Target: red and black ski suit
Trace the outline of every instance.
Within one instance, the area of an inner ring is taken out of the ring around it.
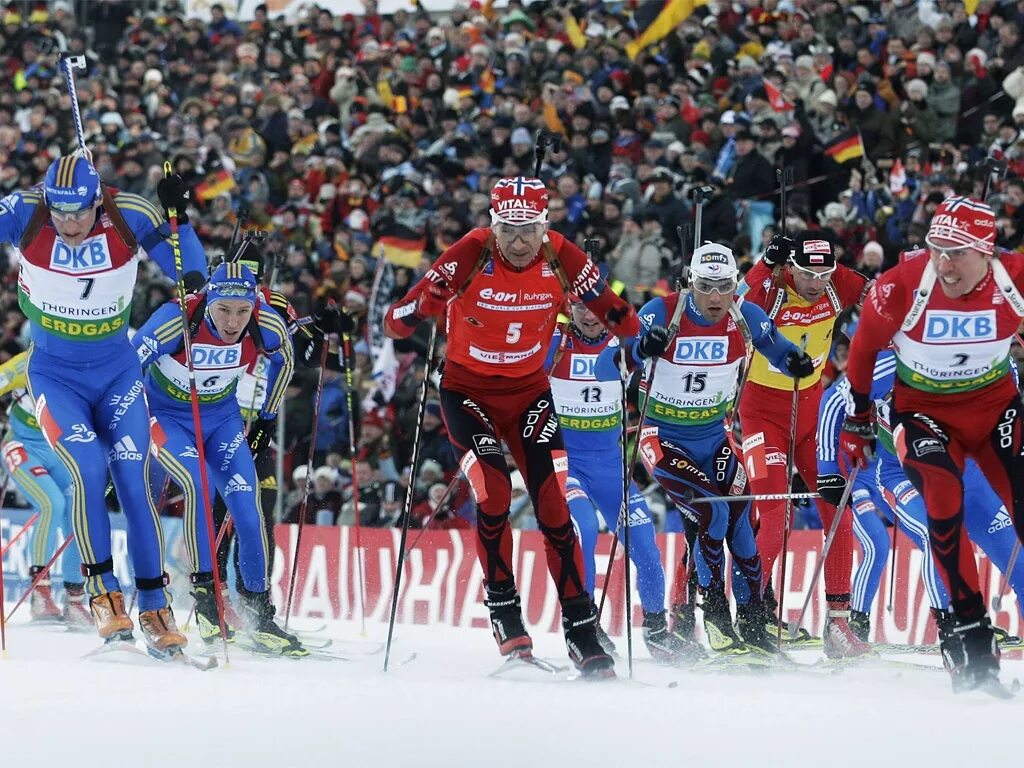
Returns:
[[[877,353],[892,343],[898,363],[892,410],[893,436],[901,464],[926,505],[932,554],[950,597],[953,612],[965,620],[978,619],[985,611],[974,554],[963,523],[965,503],[963,477],[965,457],[973,457],[1011,514],[1018,537],[1024,538],[1024,409],[1010,369],[1009,349],[1024,312],[1024,259],[1015,256],[991,264],[985,278],[967,296],[948,298],[937,283],[929,257],[920,251],[881,276],[870,292],[849,355],[847,372],[856,416],[869,413],[872,371]]]
[[[547,376],[543,368],[546,351],[567,295],[557,271],[561,270],[571,292],[579,296],[599,318],[611,319],[614,331],[628,337],[640,332],[636,310],[613,293],[595,266],[577,246],[553,232],[531,265],[517,269],[501,256],[487,228],[474,229],[446,250],[403,300],[390,307],[385,319],[386,334],[394,338],[408,337],[425,318],[419,311],[419,298],[434,284],[442,287],[448,299],[445,313],[447,349],[440,389],[441,408],[446,427],[478,506],[478,554],[488,588],[500,588],[514,584],[512,538],[508,518],[512,487],[501,444],[504,440],[524,478],[546,546],[548,567],[563,603],[585,592],[581,551],[570,518],[565,493],[568,462]]]

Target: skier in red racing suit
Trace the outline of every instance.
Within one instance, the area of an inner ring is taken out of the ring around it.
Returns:
[[[955,197],[942,202],[933,216],[926,239],[927,251],[910,252],[901,264],[882,275],[869,294],[849,355],[847,372],[853,402],[841,435],[840,460],[849,467],[863,462],[873,443],[873,416],[869,395],[876,354],[891,343],[897,358],[897,374],[892,407],[893,435],[900,461],[927,507],[930,547],[951,599],[952,615],[939,620],[940,642],[946,667],[952,678],[954,691],[998,687],[999,655],[979,585],[975,556],[963,524],[965,503],[963,477],[965,457],[973,457],[1011,514],[1019,539],[1024,533],[1024,426],[1021,400],[1010,368],[1009,349],[1024,312],[1024,264],[1019,257],[1003,262],[994,254],[995,224],[993,210],[973,198]]]
[[[582,557],[565,498],[568,463],[544,365],[546,349],[554,331],[557,315],[569,292],[578,295],[613,333],[627,338],[640,332],[635,309],[612,292],[595,266],[578,247],[547,228],[547,190],[539,179],[524,177],[502,178],[491,192],[491,227],[474,229],[448,248],[404,298],[390,308],[385,319],[386,334],[394,338],[408,337],[420,322],[435,316],[444,317],[448,341],[440,389],[442,413],[451,440],[478,505],[478,552],[494,636],[503,655],[529,655],[533,645],[524,625],[514,579],[511,529],[508,522],[511,484],[501,445],[505,441],[525,480],[546,545],[548,567],[560,597],[563,627],[570,658],[584,675],[614,676],[613,661],[596,639],[596,610],[585,589]]]

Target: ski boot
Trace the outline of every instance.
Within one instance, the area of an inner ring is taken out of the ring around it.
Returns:
[[[167,607],[139,612],[139,622],[142,633],[150,654],[157,658],[168,658],[181,651],[187,644],[187,637],[178,629],[171,607]]]
[[[126,612],[124,606],[123,594],[119,591],[114,591],[90,598],[90,609],[100,637],[108,643],[119,641],[133,642],[134,638],[133,632],[134,624]]]
[[[615,678],[614,660],[602,647],[597,638],[595,628],[597,624],[597,613],[589,596],[585,595],[565,601],[562,606],[562,623],[566,644],[570,659],[585,678],[600,679]]]
[[[213,643],[221,637],[221,630],[214,584],[211,573],[202,574],[197,573],[190,575],[190,580],[193,585],[192,595],[195,601],[196,624],[201,638],[208,645]],[[235,642],[235,631],[228,620],[225,606],[225,614],[224,618],[228,642]]]
[[[950,675],[954,693],[962,693],[989,686],[999,686],[1000,655],[989,618],[985,615],[973,620],[962,619],[949,612],[940,617],[936,615],[944,666]]]
[[[711,649],[717,653],[732,655],[749,654],[750,650],[739,637],[733,628],[728,600],[722,588],[704,590],[702,605],[704,629]]]
[[[695,603],[691,601],[685,604],[673,604],[669,614],[669,629],[672,634],[685,642],[695,642],[695,628],[696,624],[695,611]]]
[[[62,613],[63,619],[70,629],[82,630],[93,626],[93,621],[85,602],[84,584],[64,582],[65,596],[65,601]]]
[[[826,657],[830,659],[853,658],[872,653],[870,646],[854,634],[849,622],[851,615],[849,604],[849,594],[845,595],[826,595],[828,610],[826,622],[823,634],[824,650]]]
[[[664,664],[677,664],[700,660],[706,656],[705,649],[693,640],[687,640],[669,631],[665,612],[649,612],[645,611],[643,623],[643,638],[649,653],[654,660]]]
[[[775,597],[772,583],[770,581],[765,585],[763,598],[766,610],[766,633],[770,636],[776,636],[778,632],[778,625],[777,618],[779,614],[779,606]],[[807,629],[799,627],[794,638],[788,631],[782,632],[783,644],[793,646],[809,646],[820,647],[821,640],[811,635]]]
[[[53,599],[51,588],[51,582],[48,576],[43,576],[36,584],[32,591],[30,599],[30,613],[32,622],[49,623],[62,621],[62,612]],[[29,571],[29,577],[33,580],[44,570],[44,566],[32,566]]]
[[[276,610],[271,602],[268,590],[254,593],[239,587],[239,595],[241,599],[243,616],[247,625],[250,638],[254,645],[254,650],[260,653],[298,658],[308,656],[309,652],[296,637],[285,631],[275,623]]]
[[[855,636],[860,640],[866,643],[869,642],[870,630],[870,615],[865,612],[851,610],[850,618],[848,623]]]
[[[524,654],[528,655],[532,652],[533,644],[524,624],[520,607],[520,600],[513,583],[509,583],[493,587],[487,587],[484,604],[489,610],[493,637],[498,644],[499,652],[502,656],[519,655]]]
[[[1011,635],[1005,630],[993,624],[992,627],[996,639],[997,645],[1000,649],[1018,649],[1022,647],[1022,639],[1017,636]]]
[[[735,627],[743,642],[751,651],[772,657],[784,657],[778,646],[778,630],[777,625],[772,626],[770,621],[770,617],[763,602],[737,605],[737,619]],[[772,627],[773,632],[768,632],[768,626]]]

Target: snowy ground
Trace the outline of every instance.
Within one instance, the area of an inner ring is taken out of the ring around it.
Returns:
[[[98,645],[95,637],[17,623],[8,632],[9,656],[0,663],[0,744],[3,765],[146,766],[276,767],[362,766],[529,767],[823,765],[929,765],[1003,764],[1015,754],[1024,699],[1001,703],[980,694],[954,698],[943,671],[854,669],[827,676],[786,674],[763,677],[687,673],[646,662],[639,633],[635,678],[658,686],[550,681],[530,671],[538,682],[488,679],[500,660],[486,630],[398,626],[390,673],[381,673],[382,654],[369,655],[385,637],[386,627],[375,625],[364,639],[356,626],[337,622],[324,633],[336,639],[331,649],[348,654],[352,661],[266,660],[235,651],[229,667],[206,672],[142,661],[142,665],[84,660],[81,656]],[[536,636],[537,654],[567,664],[560,637]],[[1006,661],[1002,678],[1024,675],[1024,661]],[[937,656],[899,657],[939,665]],[[819,654],[805,650],[799,660],[811,663]]]

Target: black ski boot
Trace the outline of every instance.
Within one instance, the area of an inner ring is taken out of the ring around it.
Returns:
[[[308,656],[309,652],[296,637],[285,631],[275,622],[276,609],[270,601],[269,592],[250,592],[242,588],[238,589],[242,610],[242,615],[248,626],[249,635],[257,652],[273,655],[278,655],[296,658]]]
[[[562,606],[562,623],[567,649],[571,660],[584,677],[597,679],[604,678],[615,678],[614,660],[603,648],[598,640],[595,628],[597,624],[597,614],[589,595],[582,596],[565,601]]]
[[[763,602],[742,605],[738,603],[736,628],[745,645],[753,651],[773,657],[784,656],[779,650],[778,643],[777,627],[775,633],[769,633],[767,629],[771,622],[766,608]]]
[[[486,588],[486,596],[484,602],[489,611],[493,637],[497,643],[501,655],[506,656],[532,653],[533,644],[524,624],[520,606],[521,602],[514,585],[509,581],[508,583]]]
[[[999,680],[1000,656],[992,626],[988,617],[984,615],[976,619],[963,619],[949,613],[940,612],[936,616],[944,665],[950,674],[954,693],[961,693],[983,688],[1001,687]]]
[[[671,608],[669,618],[669,627],[672,634],[684,641],[695,642],[695,629],[696,625],[695,608],[695,603],[693,601],[683,604],[674,604]]]
[[[196,624],[201,638],[206,644],[211,644],[220,639],[221,632],[213,577],[213,573],[194,573],[189,577],[193,587],[192,595],[195,601]],[[227,617],[225,617],[225,624],[227,632],[227,640],[231,643],[235,642],[235,630],[227,622]]]
[[[713,589],[704,590],[702,605],[704,628],[710,648],[717,653],[733,655],[746,654],[751,652],[734,630],[728,600],[723,589]]]
[[[871,630],[870,619],[870,614],[852,609],[850,618],[848,623],[855,636],[865,643],[869,642],[870,628]]]
[[[595,624],[595,630],[598,641],[607,654],[614,656],[616,653],[616,645],[603,628],[598,617],[598,619]]]
[[[665,612],[645,612],[643,624],[643,638],[649,652],[654,660],[664,664],[679,664],[699,660],[706,656],[703,647],[693,640],[687,640],[669,631]]]

